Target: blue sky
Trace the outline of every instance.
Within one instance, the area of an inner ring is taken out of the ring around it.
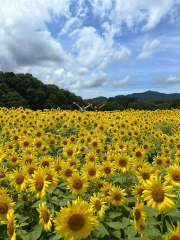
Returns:
[[[101,96],[110,97],[122,94],[126,95],[132,93],[143,92],[149,90],[167,93],[173,93],[180,92],[180,0],[105,0],[33,0],[28,2],[24,0],[0,1],[0,31],[1,35],[0,44],[0,70],[4,72],[12,71],[16,73],[30,73],[46,84],[54,84],[61,88],[66,89],[85,99]]]

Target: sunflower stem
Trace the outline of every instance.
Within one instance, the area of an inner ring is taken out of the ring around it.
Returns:
[[[162,224],[161,222],[161,229],[163,235],[163,229],[164,225],[163,227],[164,216],[162,211],[161,216],[161,220]]]

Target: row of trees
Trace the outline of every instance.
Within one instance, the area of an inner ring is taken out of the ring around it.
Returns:
[[[180,108],[180,99],[160,100],[139,101],[134,97],[127,97],[123,96],[106,98],[107,97],[100,97],[92,99],[83,100],[80,96],[76,96],[75,94],[63,89],[59,89],[58,86],[51,84],[44,84],[39,80],[28,73],[24,74],[23,73],[15,74],[12,72],[8,72],[4,73],[0,71],[0,107],[5,107],[9,108],[13,107],[17,108],[21,106],[25,108],[29,108],[33,110],[39,110],[55,108],[61,107],[59,108],[66,110],[73,110],[78,108],[71,102],[75,101],[79,104],[83,104],[87,105],[89,102],[98,107],[104,103],[106,105],[100,110],[105,111],[124,110],[129,108],[143,110],[167,109],[176,108]],[[92,110],[90,107],[88,110]]]

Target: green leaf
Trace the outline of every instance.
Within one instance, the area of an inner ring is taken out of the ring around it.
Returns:
[[[149,238],[139,237],[131,237],[133,238],[128,238],[128,240],[151,240]]]
[[[96,228],[95,226],[94,232],[95,236],[99,238],[99,237],[102,238],[106,235],[110,235],[109,234],[107,230],[101,222]]]
[[[114,229],[121,229],[122,227],[122,226],[121,222],[110,222],[105,224]]]
[[[30,237],[32,240],[36,240],[40,237],[42,230],[34,230],[34,231],[30,233]]]
[[[25,216],[27,217],[22,217],[21,215],[21,217],[18,223],[19,223],[19,224],[24,222],[31,217]]]
[[[122,213],[114,212],[110,212],[109,215],[110,218],[113,219],[122,215]]]
[[[17,201],[15,206],[12,208],[15,210],[22,206],[23,206],[23,205],[22,201]]]
[[[128,239],[129,237],[133,237],[137,234],[135,234],[133,226],[129,226],[127,230]]]
[[[145,204],[144,209],[145,213],[146,211],[147,217],[149,217],[153,216],[157,217],[159,214],[156,209],[157,208],[153,209],[150,207],[148,208]]]
[[[120,230],[116,230],[112,232],[113,235],[118,238],[121,238],[121,231]]]
[[[163,222],[158,221],[158,219],[154,217],[149,217],[147,220],[146,225],[148,226],[152,226],[161,224]]]
[[[129,224],[130,223],[130,219],[125,217],[123,217],[122,222],[122,229],[126,228]]]
[[[150,236],[150,237],[153,236],[151,237],[158,236],[162,236],[162,235],[158,229],[154,228],[147,228],[141,231],[142,234],[146,234]]]
[[[173,232],[173,228],[170,223],[166,220],[165,219],[165,223],[167,228],[172,230]]]
[[[66,206],[67,205],[67,201],[70,201],[67,199],[63,199],[59,201],[58,205],[61,206]]]
[[[59,235],[57,234],[52,236],[48,239],[51,240],[58,240],[59,239]]]
[[[44,200],[40,200],[38,201],[31,206],[33,208],[38,208],[40,203],[40,205],[41,205],[43,201]]]

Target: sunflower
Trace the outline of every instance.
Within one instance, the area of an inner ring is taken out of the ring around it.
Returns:
[[[7,195],[8,196],[10,194],[7,194],[8,190],[7,188],[0,188],[0,195]]]
[[[21,193],[22,194],[18,194],[18,200],[22,201],[23,204],[26,205],[30,202],[32,201],[32,199],[29,194],[25,194]]]
[[[155,177],[150,180],[146,180],[143,184],[145,188],[144,192],[143,190],[143,195],[145,202],[147,199],[147,207],[150,207],[152,204],[152,208],[154,209],[156,205],[156,207],[159,214],[163,212],[166,212],[173,208],[175,205],[175,203],[168,197],[177,197],[175,196],[177,195],[168,193],[169,190],[173,189],[173,187],[172,185],[168,185],[167,187],[167,182],[165,182],[161,183],[161,175],[160,177],[156,175]]]
[[[60,238],[64,237],[64,240],[68,240],[69,239],[74,240],[78,239],[80,240],[83,238],[87,238],[94,229],[94,227],[98,226],[99,222],[96,218],[98,217],[93,215],[93,208],[90,207],[88,203],[80,198],[76,199],[78,200],[72,201],[72,205],[71,206],[68,200],[67,205],[67,207],[61,207],[61,208],[60,212],[56,212],[58,216],[59,217],[56,217],[54,221],[55,227],[55,233],[58,233]]]
[[[95,213],[99,218],[103,218],[105,215],[105,211],[107,208],[105,201],[104,203],[101,196],[100,197],[100,193],[97,193],[97,196],[96,193],[93,193],[93,196],[91,196],[90,201],[90,206],[92,206],[92,209],[93,207]]]
[[[64,147],[64,146],[68,145],[69,141],[67,137],[66,138],[62,138],[60,144],[60,145]]]
[[[52,158],[44,155],[44,157],[43,155],[40,159],[39,157],[39,163],[40,167],[46,168],[44,167],[50,168],[52,165]]]
[[[46,180],[47,176],[44,172],[43,169],[40,168],[35,171],[34,170],[34,174],[32,174],[32,179],[30,179],[30,191],[36,194],[37,198],[39,198],[44,199],[46,195],[47,190],[48,192],[48,187],[50,183],[47,181]]]
[[[94,162],[90,162],[86,164],[81,168],[82,177],[83,176],[84,176],[88,179],[86,180],[91,180],[89,181],[93,182],[98,179],[99,179],[100,175],[100,172],[98,168],[98,165],[93,163]]]
[[[50,168],[46,168],[45,167],[44,172],[47,176],[45,180],[49,182],[50,183],[48,187],[48,189],[57,187],[58,183],[58,175],[57,171],[56,171],[52,168],[48,169]]]
[[[26,166],[28,164],[35,164],[36,162],[35,155],[33,154],[23,154],[22,163],[23,166]]]
[[[125,193],[125,189],[120,189],[120,187],[118,186],[116,187],[112,187],[112,189],[110,189],[109,194],[109,196],[107,196],[108,202],[109,202],[114,206],[122,206],[125,202],[126,200],[127,202],[127,198],[124,197],[128,194]]]
[[[167,181],[175,187],[178,187],[179,189],[180,185],[180,167],[177,163],[176,165],[170,166],[167,170],[167,175],[165,176],[165,180]]]
[[[128,150],[127,149],[127,146],[126,142],[121,140],[122,141],[118,141],[116,144],[117,146],[117,150],[121,152],[124,151]]]
[[[67,165],[67,164],[65,161],[62,165],[61,175],[64,181],[65,181],[69,180],[67,179],[71,177],[73,173],[77,171],[77,169],[73,166]]]
[[[134,195],[137,200],[142,200],[143,199],[142,195],[143,197],[143,192],[145,189],[144,185],[140,184],[136,185],[135,184],[132,188],[132,195]]]
[[[133,222],[133,226],[135,233],[139,233],[141,230],[142,232],[141,225],[145,225],[145,221],[147,217],[146,212],[145,214],[144,209],[143,205],[145,205],[141,202],[137,201],[135,204],[135,207],[133,207],[133,212],[134,220],[130,222]]]
[[[117,154],[115,163],[115,167],[119,170],[121,170],[123,173],[129,171],[129,170],[131,166],[131,161],[132,161],[130,157],[126,154],[122,154],[124,153],[120,154]]]
[[[46,205],[46,202],[42,202],[42,207],[39,203],[39,208],[36,208],[39,213],[39,217],[40,219],[39,224],[42,224],[43,227],[46,232],[49,232],[47,231],[51,232],[52,220],[53,214],[50,214],[50,212]]]
[[[145,152],[149,152],[151,150],[150,143],[147,141],[145,141],[142,146],[142,148]]]
[[[7,226],[7,233],[9,237],[10,240],[16,240],[16,233],[15,231],[18,226],[19,228],[19,225],[16,225],[16,221],[18,220],[15,220],[14,212],[11,212],[7,214],[7,221],[2,221],[2,224],[6,224]]]
[[[60,156],[56,156],[53,161],[52,163],[52,167],[56,172],[60,173],[62,169],[62,165],[64,161],[62,159]]]
[[[86,162],[92,162],[96,163],[98,160],[98,155],[94,152],[91,152],[87,153],[85,158],[86,160]]]
[[[132,170],[131,168],[132,172],[136,173],[135,174],[139,172],[139,170],[148,166],[148,163],[144,161],[146,160],[141,159],[143,160],[137,160],[135,158],[133,162],[132,160]]]
[[[15,211],[11,208],[16,204],[14,203],[13,203],[11,198],[7,195],[3,194],[1,195],[0,196],[0,220],[2,220],[6,219],[8,213],[11,213]]]
[[[133,153],[134,158],[138,160],[140,160],[144,159],[145,153],[142,149],[138,147],[138,149],[137,147]]]
[[[10,182],[11,180],[10,185],[13,186],[16,190],[17,191],[23,191],[26,187],[26,186],[28,183],[28,179],[25,173],[25,171],[24,171],[20,168],[16,170],[15,169],[9,174]]]
[[[112,163],[108,161],[106,161],[101,164],[99,169],[100,169],[102,177],[109,178],[113,175],[114,175],[115,171],[114,163],[112,161]]]
[[[27,173],[29,178],[32,178],[32,173],[33,175],[35,170],[36,172],[37,168],[37,163],[33,162],[34,163],[26,163],[28,164],[23,167],[25,172]]]
[[[33,139],[33,143],[32,144],[35,150],[36,151],[40,151],[42,149],[44,141],[43,142],[42,138],[38,137],[36,137]]]
[[[107,183],[102,184],[103,185],[100,189],[99,187],[100,191],[100,194],[105,202],[109,202],[109,198],[108,198],[110,195],[110,190],[112,189],[113,185],[110,181],[110,183],[105,182]],[[98,184],[100,185],[101,183]]]
[[[74,172],[70,178],[68,178],[67,190],[68,188],[72,193],[72,194],[76,195],[85,193],[87,190],[88,185],[87,178],[83,176],[80,176],[78,172]]]
[[[164,168],[166,164],[165,162],[165,158],[161,155],[159,155],[155,157],[153,162],[154,168],[159,170]]]
[[[177,225],[176,229],[174,225],[173,226],[174,230],[173,232],[170,228],[169,230],[169,233],[167,235],[163,235],[164,239],[165,240],[180,240],[180,223],[178,222],[177,221]]]
[[[67,146],[63,147],[63,152],[64,156],[68,159],[72,159],[74,156],[75,151],[74,146],[70,145],[65,145]]]
[[[67,159],[68,165],[73,166],[77,169],[78,168],[81,166],[80,161],[77,157],[73,157],[72,159]]]
[[[7,170],[8,170],[7,167],[3,166],[1,166],[0,169],[0,182],[5,181],[6,181],[4,178],[8,177]]]
[[[68,139],[69,142],[72,143],[76,143],[77,138],[76,137],[75,135],[71,135]]]
[[[151,167],[146,167],[139,169],[139,171],[135,173],[135,175],[138,179],[139,183],[146,182],[148,180],[150,180],[150,178],[156,175],[156,172],[153,171],[155,170]]]
[[[90,149],[97,150],[100,148],[101,148],[101,144],[99,139],[95,138],[93,138],[89,144],[89,146],[92,148]]]
[[[18,156],[18,155],[15,151],[11,151],[11,156],[10,154],[7,158],[8,162],[11,166],[15,166],[19,164],[20,164],[21,160],[20,156]]]

